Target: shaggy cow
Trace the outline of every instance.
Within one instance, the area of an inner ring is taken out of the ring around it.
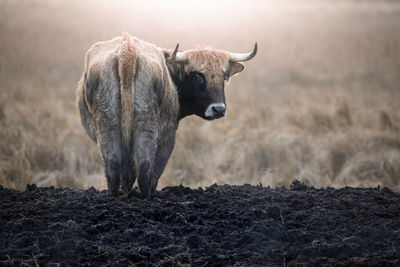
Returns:
[[[117,197],[121,183],[123,193],[129,193],[137,176],[141,196],[149,198],[155,188],[173,149],[176,130],[181,119],[193,114],[208,120],[216,119],[226,115],[226,106],[224,92],[225,82],[233,75],[242,71],[244,67],[240,62],[249,60],[255,56],[257,49],[256,43],[253,52],[246,54],[230,53],[226,51],[208,47],[178,52],[178,44],[174,50],[163,49],[124,33],[123,37],[118,37],[111,40],[97,43],[90,48],[86,55],[84,72],[77,88],[77,106],[84,129],[90,138],[98,144],[104,162],[108,188],[110,194]]]

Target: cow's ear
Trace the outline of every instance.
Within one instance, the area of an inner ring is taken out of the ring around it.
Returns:
[[[229,76],[232,76],[240,72],[244,69],[244,65],[240,63],[236,62],[231,62],[229,65]]]
[[[170,56],[173,50],[171,49],[160,48],[160,49],[163,54],[166,60],[167,59],[170,57]]]

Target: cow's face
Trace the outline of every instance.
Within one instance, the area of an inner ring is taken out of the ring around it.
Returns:
[[[167,62],[172,70],[174,83],[178,85],[178,89],[181,105],[184,105],[185,112],[188,114],[195,114],[207,120],[211,120],[220,118],[227,115],[225,96],[225,86],[230,77],[242,71],[245,67],[240,63],[231,59],[231,53],[226,51],[208,47],[177,53],[177,47],[169,57]],[[172,56],[175,52],[175,57]]]

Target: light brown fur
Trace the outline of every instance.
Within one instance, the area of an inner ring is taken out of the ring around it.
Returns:
[[[197,71],[203,73],[210,87],[218,87],[223,79],[224,72],[228,71],[229,65],[229,53],[223,50],[210,47],[201,47],[201,48],[190,50],[185,51],[185,54],[188,58],[189,64],[186,64],[184,69],[187,75],[188,74],[193,71]],[[222,71],[220,70],[222,66]]]
[[[121,127],[123,140],[127,146],[131,135],[132,130],[133,112],[134,104],[133,106],[134,92],[133,79],[135,74],[137,53],[136,49],[131,44],[131,38],[128,34],[124,33],[123,36],[123,43],[119,52],[119,69],[121,96]]]

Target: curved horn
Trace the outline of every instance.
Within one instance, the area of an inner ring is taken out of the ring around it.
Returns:
[[[185,62],[187,59],[186,55],[182,52],[178,52],[179,44],[179,42],[176,46],[176,47],[173,52],[172,52],[170,56],[170,60],[174,61],[175,62]]]
[[[251,59],[256,55],[257,51],[257,41],[254,46],[254,48],[252,52],[250,53],[230,53],[230,61],[233,62],[242,62],[247,61]]]

